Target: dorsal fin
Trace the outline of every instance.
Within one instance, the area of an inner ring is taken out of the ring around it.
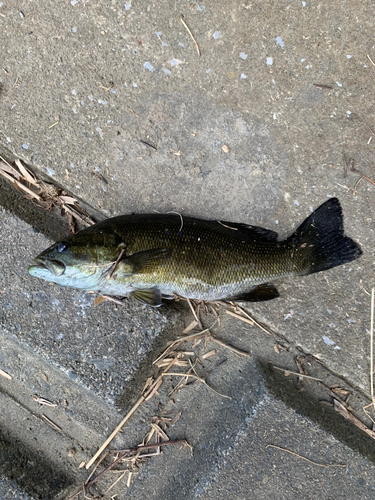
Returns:
[[[278,237],[277,233],[271,230],[266,229],[261,227],[249,225],[241,223],[237,223],[221,221],[216,221],[225,228],[226,228],[235,232],[235,231],[247,238],[255,242],[276,242]]]

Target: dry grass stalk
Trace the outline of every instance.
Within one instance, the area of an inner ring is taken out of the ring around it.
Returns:
[[[348,420],[368,435],[373,439],[375,439],[375,432],[369,428],[350,412],[348,410],[342,402],[337,399],[334,399],[334,406],[335,410],[339,412],[342,416]]]
[[[201,55],[199,46],[191,31],[186,23],[182,17],[181,16],[181,21],[184,26],[187,30],[188,32],[195,44],[198,55],[199,56]]]
[[[294,372],[284,368],[279,367],[272,365],[272,368],[283,372],[285,376],[294,375],[304,378],[312,380],[315,380],[319,382],[322,382],[322,380],[305,374],[297,373],[299,372]]]
[[[248,324],[253,326],[254,325],[254,321],[247,318],[243,316],[228,310],[227,309],[226,314],[227,314]]]
[[[0,370],[0,375],[8,379],[8,380],[12,380],[12,376],[7,373],[1,369]]]
[[[370,368],[371,396],[374,403],[374,407],[375,409],[374,390],[374,370],[373,349],[373,336],[374,314],[374,302],[375,288],[372,288],[371,295],[371,303],[370,324]]]
[[[36,175],[26,168],[19,159],[15,159],[14,163],[17,168],[14,167],[0,156],[0,174],[5,178],[12,183],[16,190],[22,194],[26,199],[30,199],[38,206],[46,210],[51,210],[53,206],[59,208],[62,214],[67,214],[69,222],[69,227],[71,232],[75,232],[75,227],[74,220],[79,221],[83,226],[88,227],[95,223],[83,210],[76,199],[68,195],[62,190],[57,188],[53,185],[45,182],[37,178]]]
[[[345,468],[347,466],[344,464],[324,464],[318,463],[300,455],[290,450],[275,445],[269,444],[265,447],[267,448],[271,447],[285,452],[295,456],[304,460],[312,464],[317,466],[326,468],[335,467]]]

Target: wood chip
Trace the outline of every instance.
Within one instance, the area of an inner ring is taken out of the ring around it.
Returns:
[[[192,330],[197,326],[198,326],[198,322],[195,320],[191,322],[185,329],[184,331],[183,329],[183,334],[185,334]]]
[[[202,356],[202,359],[206,359],[215,355],[216,354],[216,350],[212,350]]]

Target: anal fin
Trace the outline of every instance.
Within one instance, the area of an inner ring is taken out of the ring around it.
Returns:
[[[280,296],[274,284],[266,283],[265,284],[257,285],[252,288],[248,291],[237,295],[227,299],[227,300],[238,301],[242,301],[255,302],[271,300]]]
[[[132,291],[129,295],[131,297],[146,305],[153,307],[158,307],[162,305],[162,297],[161,293],[159,289],[155,287],[149,289],[137,290]]]

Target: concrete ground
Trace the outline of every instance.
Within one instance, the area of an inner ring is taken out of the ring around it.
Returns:
[[[8,159],[21,158],[37,173],[81,199],[95,219],[133,212],[172,211],[192,216],[255,224],[277,231],[282,239],[329,197],[338,196],[343,207],[346,233],[360,243],[364,254],[359,260],[323,273],[276,283],[281,296],[272,302],[246,305],[246,309],[273,333],[273,337],[220,311],[221,323],[213,329],[220,339],[252,354],[242,358],[215,344],[216,356],[202,358],[213,346],[189,346],[202,359],[201,375],[226,360],[208,375],[207,382],[230,399],[223,398],[198,382],[178,392],[172,409],[167,386],[133,416],[112,445],[125,448],[138,444],[149,427],[149,419],[165,408],[183,412],[179,420],[168,432],[171,439],[187,438],[195,454],[171,446],[142,466],[126,488],[126,478],[110,491],[121,499],[141,493],[149,498],[298,498],[374,498],[374,448],[371,421],[361,408],[371,401],[369,349],[370,309],[369,292],[374,285],[374,184],[373,151],[375,139],[373,75],[375,71],[372,4],[353,0],[232,2],[119,2],[3,0],[0,4],[0,150]],[[13,378],[0,377],[0,498],[68,498],[87,479],[87,471],[77,466],[90,458],[137,398],[158,354],[193,321],[185,304],[168,305],[155,311],[129,301],[123,308],[107,302],[95,308],[91,295],[50,285],[29,276],[26,269],[34,256],[69,230],[59,214],[42,211],[18,195],[11,184],[0,177],[0,334],[1,338],[0,367]],[[297,373],[296,356],[303,356],[306,371],[342,396],[368,430],[367,434],[334,410],[332,395],[315,380],[301,380],[269,367],[268,362]],[[53,407],[36,402],[35,395],[55,403]],[[198,42],[200,53],[181,19],[181,15]],[[298,457],[266,445],[271,444],[296,452]],[[303,460],[301,456],[323,465],[346,465],[342,467],[322,467]],[[215,316],[204,316],[205,327],[214,323]],[[355,173],[347,166],[344,157],[354,160]]]

